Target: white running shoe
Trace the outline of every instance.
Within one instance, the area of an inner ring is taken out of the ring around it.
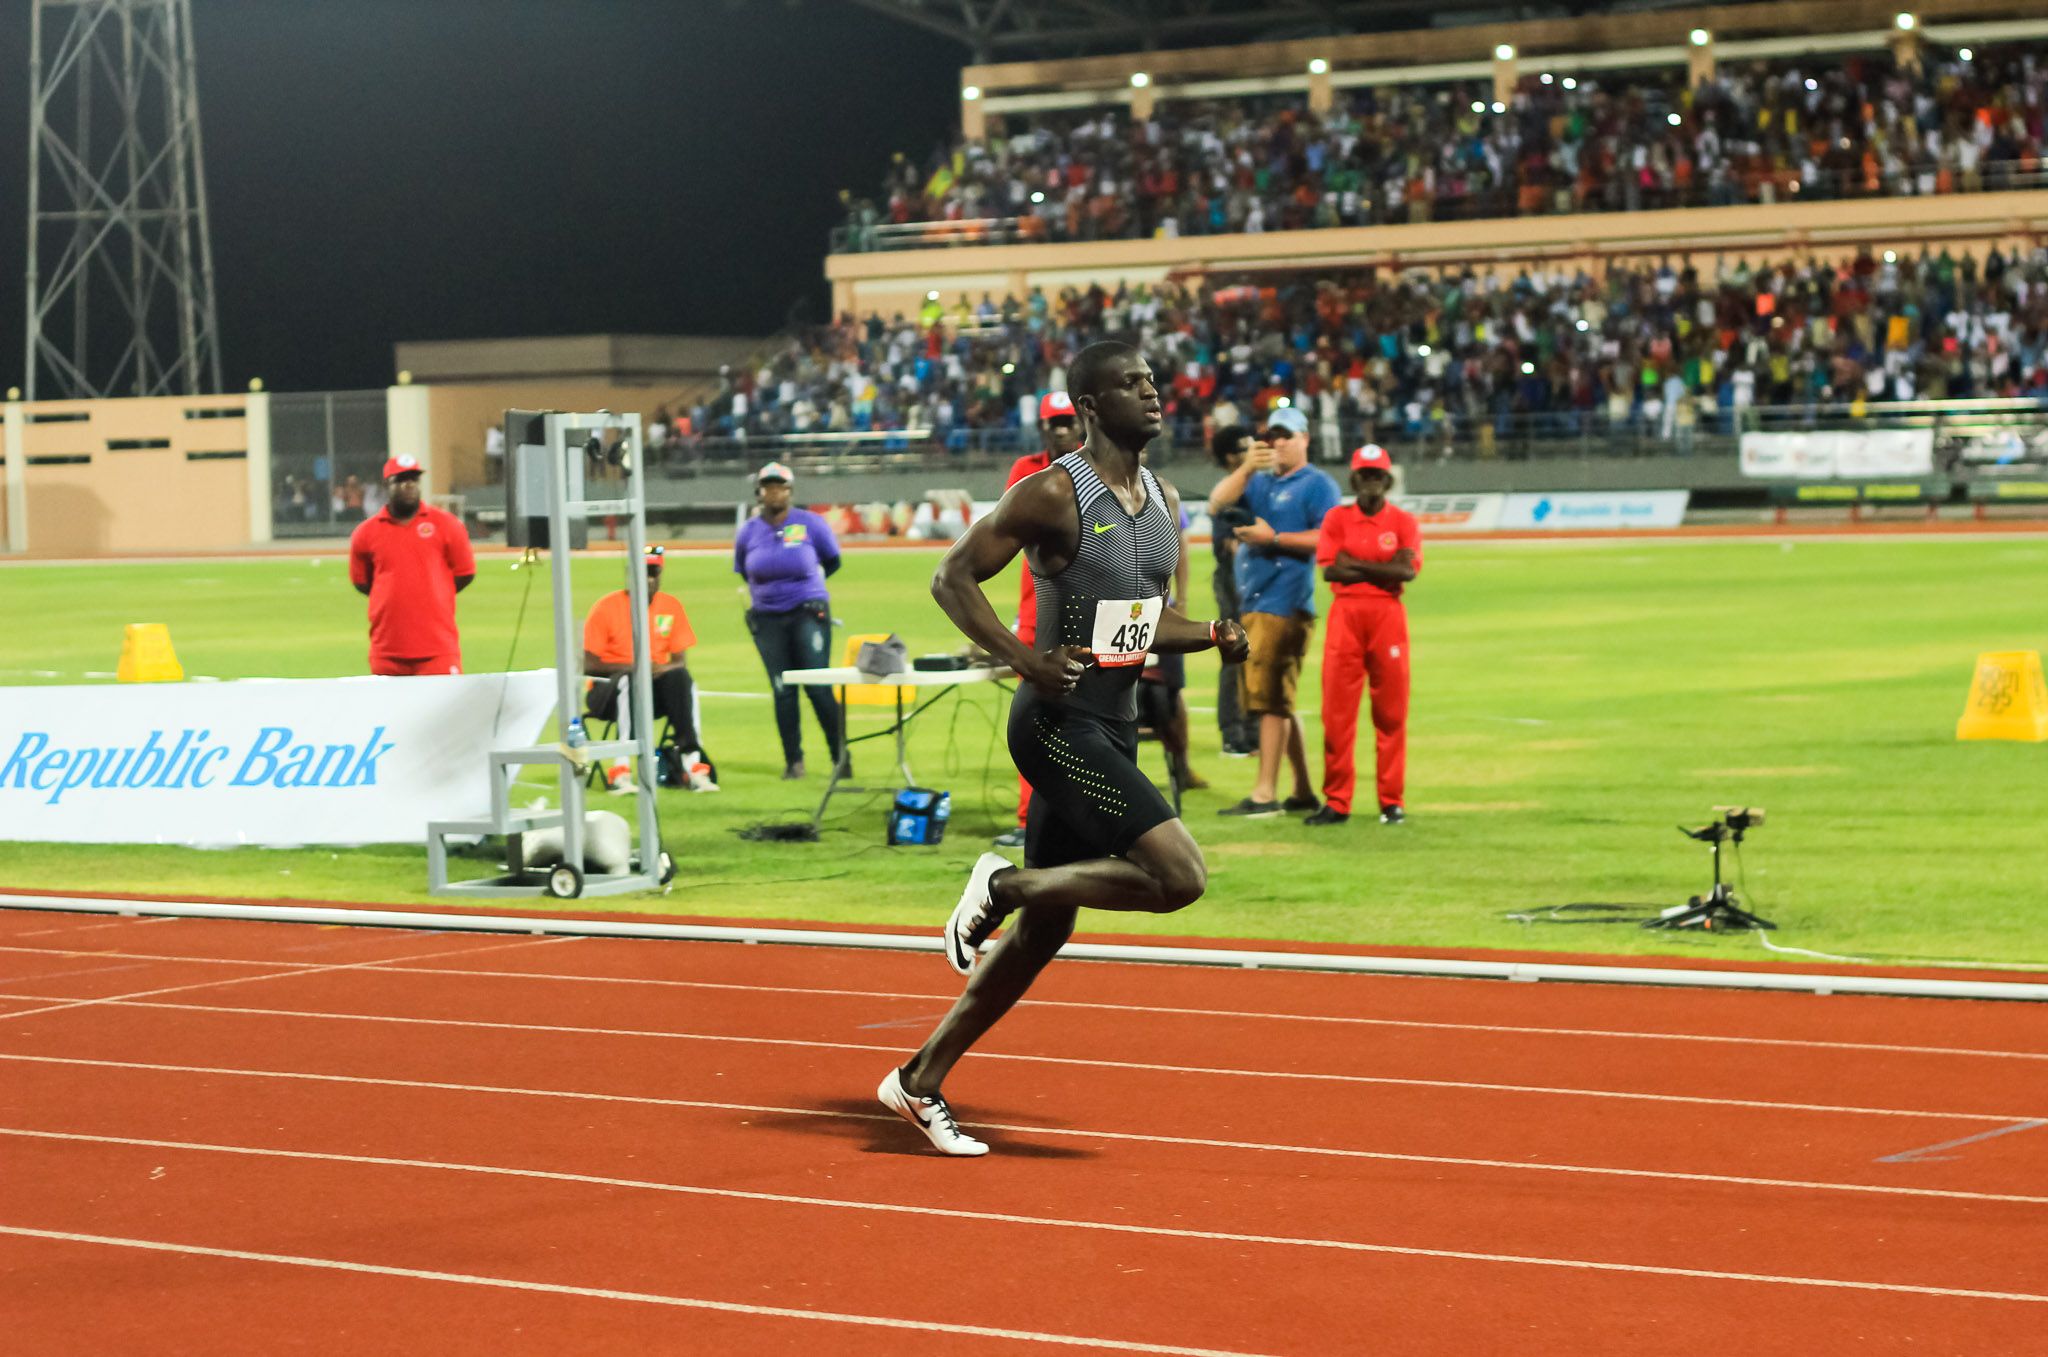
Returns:
[[[685,786],[691,792],[718,792],[720,788],[713,778],[711,767],[698,750],[681,751],[679,759],[683,772]]]
[[[970,974],[976,962],[980,946],[985,945],[991,929],[992,903],[989,881],[995,872],[1014,866],[1009,860],[994,852],[985,852],[977,859],[968,882],[944,929],[944,944],[948,962],[957,973],[964,975]]]
[[[877,1096],[882,1105],[916,1125],[939,1151],[950,1156],[973,1157],[988,1154],[990,1146],[961,1132],[946,1101],[938,1096],[920,1097],[909,1094],[902,1085],[899,1069],[892,1069],[879,1086]]]

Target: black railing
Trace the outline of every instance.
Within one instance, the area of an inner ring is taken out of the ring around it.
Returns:
[[[1424,412],[1382,411],[1377,415],[1311,419],[1311,458],[1321,462],[1342,462],[1360,443],[1378,442],[1404,463],[1437,459],[1603,459],[1734,456],[1743,432],[1931,428],[1938,449],[2008,430],[2036,446],[2048,446],[2048,399],[2030,398],[1889,402],[1858,405],[1822,403],[1723,408],[1696,398],[1690,410],[1668,411],[1648,401],[1617,414],[1605,408],[1487,413],[1439,408]],[[859,433],[696,438],[673,441],[658,454],[658,470],[675,477],[745,469],[773,459],[811,468],[866,469],[963,466],[1005,462],[1041,445],[1036,429],[997,427],[866,431]],[[1151,452],[1161,462],[1206,456],[1205,429],[1199,420],[1171,421]]]
[[[1574,182],[1507,183],[1470,191],[1443,185],[1427,197],[1388,207],[1383,194],[1362,193],[1361,211],[1354,220],[1295,220],[1282,211],[1266,215],[1265,232],[1442,221],[1882,198],[2048,189],[2048,169],[2033,159],[1989,163],[1971,171],[1905,169],[1872,177],[1861,169],[1823,170],[1808,177],[1789,169],[1743,171],[1723,182],[1665,186],[1644,185],[1621,172],[1586,192]],[[1101,235],[1095,214],[1081,213],[1082,230],[1070,234],[1064,208],[1012,217],[882,223],[849,222],[833,230],[829,243],[832,253],[857,253],[982,245],[1150,238],[1172,217],[1178,236],[1237,234],[1235,225],[1213,232],[1206,220],[1176,212],[1177,203],[1140,199],[1128,203],[1122,231]]]

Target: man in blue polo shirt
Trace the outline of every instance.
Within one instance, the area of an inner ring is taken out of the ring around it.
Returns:
[[[1241,502],[1255,517],[1251,524],[1236,527],[1235,574],[1241,599],[1241,619],[1250,640],[1250,655],[1243,667],[1245,713],[1258,717],[1259,749],[1257,780],[1250,796],[1219,813],[1226,815],[1270,817],[1286,812],[1313,812],[1319,805],[1309,777],[1302,726],[1295,712],[1296,687],[1315,617],[1314,556],[1323,517],[1341,501],[1334,479],[1308,464],[1309,422],[1299,409],[1282,406],[1267,418],[1265,432],[1247,457],[1215,486],[1207,503],[1212,517]],[[1277,781],[1283,750],[1293,775],[1292,795],[1278,800]]]

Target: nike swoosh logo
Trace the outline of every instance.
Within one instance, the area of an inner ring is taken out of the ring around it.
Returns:
[[[1094,532],[1098,534],[1109,531],[1115,526],[1111,525],[1091,525]]]

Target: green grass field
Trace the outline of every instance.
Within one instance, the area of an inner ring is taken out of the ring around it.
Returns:
[[[1186,818],[1210,860],[1210,893],[1180,916],[1092,915],[1094,930],[1359,943],[1763,957],[1756,938],[1513,920],[1571,902],[1673,905],[1707,885],[1707,852],[1674,832],[1720,802],[1764,805],[1771,817],[1746,850],[1747,902],[1782,925],[1775,943],[1862,958],[2048,962],[2048,745],[1956,742],[1953,736],[1978,651],[2044,648],[2048,541],[1996,537],[1968,540],[1626,542],[1524,546],[1436,543],[1409,600],[1415,659],[1408,825],[1392,830],[1363,819],[1333,830],[1220,819],[1213,812],[1249,790],[1252,764],[1217,754],[1212,656],[1189,664],[1198,764],[1216,789],[1189,795]],[[822,783],[784,784],[764,678],[741,621],[742,599],[723,555],[672,556],[666,586],[685,600],[702,641],[691,662],[705,696],[706,739],[721,763],[721,794],[660,793],[665,839],[681,866],[673,895],[602,902],[606,909],[936,926],[974,855],[1011,819],[1015,780],[997,735],[998,694],[975,691],[922,717],[911,752],[921,782],[953,791],[949,840],[931,850],[882,846],[883,798],[842,798],[817,845],[743,843],[734,831],[756,821],[806,818]],[[126,621],[167,622],[188,673],[221,678],[363,673],[364,609],[337,559],[279,555],[275,560],[0,568],[0,684],[79,682],[113,667]],[[0,881],[11,886],[426,902],[420,848],[209,851],[0,843]],[[952,648],[956,639],[924,588],[935,557],[920,551],[854,554],[834,583],[834,611],[855,631],[897,630],[916,651]],[[529,575],[497,557],[460,601],[465,660],[471,672],[548,663],[546,579],[538,578],[516,648],[514,626]],[[577,562],[579,610],[619,579],[616,561]],[[856,747],[863,770],[881,770],[883,742]],[[1318,709],[1316,664],[1303,683],[1304,712]],[[1016,587],[1007,578],[990,585],[1006,616]],[[855,732],[879,725],[880,709],[855,710]],[[1198,552],[1196,598],[1206,599],[1207,551]],[[812,766],[824,758],[806,714]],[[1141,755],[1164,778],[1156,747]]]

